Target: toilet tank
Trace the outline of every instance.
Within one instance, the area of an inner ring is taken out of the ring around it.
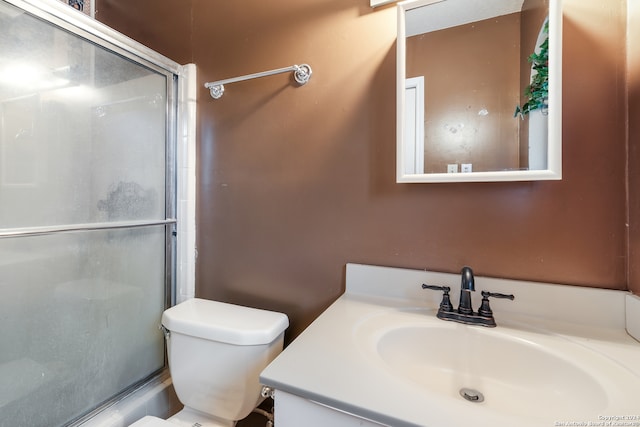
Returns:
[[[163,313],[162,324],[168,330],[167,345],[169,366],[175,390],[179,399],[185,406],[225,420],[238,420],[246,417],[262,400],[259,373],[282,351],[284,332],[289,323],[285,314],[196,298],[184,302],[168,309]]]

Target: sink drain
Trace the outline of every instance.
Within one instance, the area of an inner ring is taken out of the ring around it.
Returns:
[[[479,403],[484,401],[484,397],[482,393],[476,390],[468,388],[462,388],[459,392],[460,394],[465,400],[476,403]]]

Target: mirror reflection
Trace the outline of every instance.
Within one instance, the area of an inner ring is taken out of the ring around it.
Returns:
[[[422,0],[399,4],[398,75],[398,123],[403,125],[398,134],[398,182],[560,179],[559,86],[559,52],[552,52],[557,49],[559,34],[554,0],[446,0],[442,1]]]

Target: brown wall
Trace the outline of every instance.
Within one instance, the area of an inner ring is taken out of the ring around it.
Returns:
[[[179,63],[184,64],[193,62],[191,36],[192,1],[164,0],[123,1],[119,0],[96,0],[96,19],[104,23],[170,58]]]
[[[195,61],[199,72],[198,131],[197,292],[199,296],[285,311],[292,321],[287,338],[295,337],[344,290],[344,263],[353,262],[457,272],[464,263],[473,266],[476,274],[618,289],[627,289],[626,112],[625,103],[624,0],[565,0],[564,45],[563,181],[549,182],[444,184],[395,184],[395,7],[370,10],[367,0],[245,0],[241,2],[99,0],[97,18],[180,62]],[[213,100],[202,86],[204,82],[286,66],[303,61],[313,66],[313,77],[306,86],[296,87],[287,74],[229,85],[223,99]],[[636,199],[633,215],[640,215]]]
[[[448,164],[472,163],[473,171],[497,171],[509,169],[519,170],[518,119],[513,117],[514,109],[519,102],[520,12],[409,37],[406,41],[406,78],[423,76],[425,81],[424,96],[424,173],[446,173]]]

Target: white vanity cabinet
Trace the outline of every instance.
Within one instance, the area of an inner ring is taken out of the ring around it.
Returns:
[[[289,393],[276,390],[274,397],[275,407],[275,425],[278,427],[298,427],[302,426],[309,427],[388,427],[388,426],[364,419],[349,413],[338,410],[309,400]]]

